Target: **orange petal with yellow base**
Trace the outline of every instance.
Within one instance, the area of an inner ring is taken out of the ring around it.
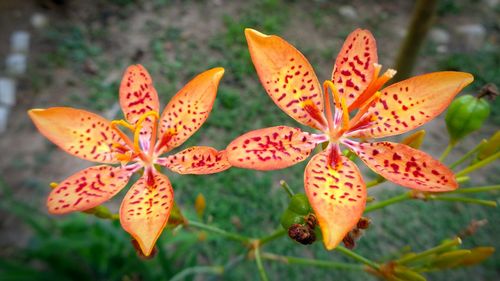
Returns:
[[[121,190],[128,183],[131,173],[123,168],[103,165],[86,168],[76,173],[60,183],[52,191],[49,196],[47,201],[48,211],[53,214],[64,214],[75,211],[83,211],[100,205],[111,198]]]
[[[236,167],[259,170],[273,170],[286,168],[304,160],[308,157],[316,145],[312,135],[297,128],[282,126],[277,126],[251,131],[237,138],[230,143],[226,149],[228,156],[229,163]]]
[[[138,243],[145,256],[149,256],[153,249],[156,241],[166,225],[173,205],[174,195],[172,187],[168,178],[158,172],[154,172],[154,183],[148,187],[146,176],[141,177],[130,189],[123,200],[120,209],[120,221],[124,230],[131,234]]]
[[[341,165],[337,165],[333,167],[328,164],[328,151],[323,151],[313,157],[306,167],[304,180],[306,193],[310,203],[317,217],[322,233],[324,246],[329,250],[333,249],[342,241],[345,236],[357,223],[361,217],[365,207],[367,195],[365,184],[358,169],[354,163],[344,156],[340,156]]]
[[[212,147],[200,146],[195,146],[186,149],[180,152],[162,159],[158,159],[158,163],[165,166],[176,173],[183,174],[209,174],[221,172],[231,167],[230,163],[228,162],[226,150],[218,151]]]
[[[372,80],[375,68],[374,64],[378,62],[376,42],[370,31],[360,29],[356,29],[346,39],[337,57],[332,75],[332,81],[336,86],[340,94],[346,98],[346,102],[349,107],[361,94]]]
[[[168,151],[180,145],[199,129],[208,117],[212,109],[220,80],[224,73],[224,69],[219,67],[208,70],[200,74],[193,79],[186,85],[173,97],[164,110],[160,119],[159,136],[160,147],[162,147],[162,152]]]
[[[63,107],[54,107],[46,109],[32,109],[28,113],[35,125],[42,134],[59,147],[69,153],[80,158],[96,162],[105,163],[117,163],[116,154],[112,145],[122,142],[121,138],[117,135],[111,127],[109,121],[97,115],[87,111]]]
[[[440,162],[429,155],[419,150],[415,149],[403,144],[388,142],[362,143],[357,143],[350,141],[344,142],[344,144],[348,145],[361,159],[371,169],[385,178],[399,185],[414,189],[421,191],[436,192],[443,192],[455,190],[459,187],[452,171]]]
[[[444,111],[453,99],[462,89],[473,81],[473,77],[471,74],[462,72],[436,72],[413,77],[390,86],[383,90],[379,100],[374,106],[370,107],[367,113],[373,120],[373,124],[365,128],[346,134],[351,137],[366,138],[378,138],[401,134],[414,129],[424,124],[437,116]]]
[[[157,93],[153,85],[153,82],[149,73],[142,65],[132,65],[128,67],[123,76],[120,86],[119,94],[120,104],[126,119],[130,124],[135,124],[142,115],[150,111],[159,111],[159,102]]]
[[[322,90],[315,73],[312,67],[305,57],[295,48],[290,44],[278,36],[264,34],[252,29],[246,29],[245,32],[251,57],[261,82],[268,94],[281,109],[290,116],[302,124],[318,129],[323,130],[328,126],[323,112],[323,107]]]

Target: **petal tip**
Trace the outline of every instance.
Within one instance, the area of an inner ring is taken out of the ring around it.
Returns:
[[[245,35],[247,39],[247,41],[251,41],[266,38],[271,36],[269,35],[267,35],[258,31],[254,29],[248,28],[246,28],[245,31]]]

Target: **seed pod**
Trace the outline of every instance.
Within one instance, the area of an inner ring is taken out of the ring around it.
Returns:
[[[457,142],[467,135],[480,128],[481,128],[484,122],[489,115],[490,111],[490,104],[484,99],[476,98],[470,95],[464,95],[454,100],[450,105],[445,118],[448,131],[451,139],[451,143],[455,143]]]
[[[310,228],[306,225],[297,224],[293,224],[288,230],[288,234],[290,238],[304,245],[308,245],[311,244],[316,241],[316,236],[314,231],[315,230]]]
[[[283,228],[285,229],[289,229],[292,225],[297,224],[302,224],[305,222],[304,217],[303,215],[300,215],[294,212],[289,209],[287,209],[283,214],[280,221]]]
[[[306,195],[302,193],[297,193],[291,198],[290,203],[288,209],[300,215],[306,215],[310,213],[311,211],[311,207],[309,203],[309,201]]]

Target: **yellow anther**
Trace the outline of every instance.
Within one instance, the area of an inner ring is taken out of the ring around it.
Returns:
[[[55,182],[51,182],[49,185],[52,189],[56,188],[59,184]]]

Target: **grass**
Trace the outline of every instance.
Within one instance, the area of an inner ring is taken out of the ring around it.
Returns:
[[[34,212],[27,212],[22,208],[12,209],[3,202],[3,208],[15,213],[23,223],[31,226],[33,234],[26,248],[14,251],[10,259],[0,259],[0,279],[5,280],[69,280],[78,275],[81,280],[142,280],[165,279],[187,267],[221,265],[245,252],[237,243],[209,235],[207,240],[200,240],[199,234],[181,230],[175,237],[169,230],[161,236],[159,245],[163,249],[154,260],[144,261],[138,258],[130,244],[129,237],[116,222],[102,221],[78,213],[58,219],[41,215],[32,216],[40,206],[21,205]],[[220,150],[235,137],[250,130],[283,124],[293,126],[299,126],[272,102],[259,83],[249,57],[243,34],[244,27],[254,27],[264,32],[281,34],[291,13],[288,1],[254,1],[240,14],[223,16],[223,29],[205,43],[182,37],[183,29],[174,25],[161,30],[153,20],[149,25],[150,41],[145,52],[152,57],[143,62],[152,74],[163,105],[195,74],[214,66],[223,66],[226,70],[213,111],[204,126],[179,149],[198,144],[213,145]],[[279,179],[285,179],[295,192],[302,192],[305,162],[285,170],[268,172],[252,171],[234,168],[220,174],[205,176],[182,176],[167,172],[175,189],[176,201],[190,217],[194,217],[194,201],[199,192],[208,199],[204,220],[224,229],[257,237],[270,233],[279,226],[279,219],[288,202],[287,194],[279,187]],[[488,219],[490,223],[464,242],[469,246],[486,245],[500,246],[493,233],[499,233],[498,212],[482,207],[443,202],[415,202],[411,201],[370,214],[374,223],[358,244],[357,252],[374,260],[381,260],[405,247],[422,250],[437,244],[459,232],[473,219]],[[56,47],[54,53],[48,54],[45,61],[48,68],[63,67],[74,71],[86,93],[64,101],[67,105],[101,111],[110,107],[117,99],[119,81],[103,82],[111,70],[122,69],[129,63],[126,58],[109,58],[99,45],[100,38],[106,38],[106,30],[96,33],[71,26],[64,29],[50,30],[47,36]],[[370,280],[375,279],[365,273],[330,270],[311,267],[290,266],[263,261],[271,279],[309,280]],[[451,56],[443,61],[443,68],[470,71],[477,74],[476,79],[491,81],[499,77],[495,61],[498,54],[482,51],[469,57],[462,55]],[[325,251],[320,242],[310,246],[300,246],[285,237],[264,247],[266,252],[336,261],[350,261],[336,253]],[[497,258],[488,260],[483,266],[431,274],[432,280],[469,280],[471,276],[486,280],[492,280],[498,277],[497,269],[500,265]],[[254,262],[250,260],[224,273],[223,280],[258,280],[258,275]],[[379,201],[402,192],[402,187],[391,187],[373,194]],[[91,58],[99,67],[96,74],[81,73],[82,63]],[[324,50],[313,58],[323,58],[333,50]],[[327,13],[315,9],[313,14],[320,19]],[[133,3],[126,1],[114,1],[129,8]],[[126,17],[121,24],[126,27]],[[163,7],[159,0],[156,4]]]

